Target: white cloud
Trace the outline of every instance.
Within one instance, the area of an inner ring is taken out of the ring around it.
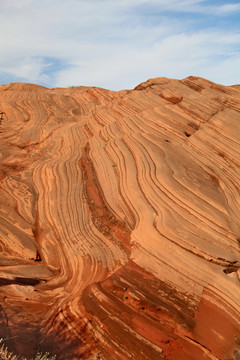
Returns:
[[[239,12],[240,10],[240,4],[226,4],[215,8],[217,14],[221,15],[230,13]]]
[[[213,6],[211,1],[197,0],[122,0],[67,0],[11,0],[5,1],[0,0],[1,33],[5,35],[0,37],[0,75],[6,73],[10,78],[39,83],[51,86],[86,85],[95,85],[115,89],[130,88],[150,77],[163,76],[180,78],[190,75],[200,75],[218,82],[240,82],[240,76],[238,62],[239,56],[240,32],[222,28],[210,23],[201,28],[202,24],[197,27],[198,19],[191,20],[191,17],[181,16],[183,12],[198,14],[199,17],[214,14],[220,17],[240,10],[240,4],[229,3]]]
[[[16,58],[12,59],[12,58],[3,66],[0,65],[0,72],[3,68],[5,72],[5,73],[10,74],[16,79],[16,78],[20,78],[20,80],[24,81],[24,79],[29,79],[29,81],[38,83],[39,82],[46,83],[50,80],[49,79],[48,75],[43,73],[44,69],[47,69],[48,65],[48,64],[45,63],[44,59],[38,58],[32,58],[27,56],[25,57]]]
[[[59,75],[57,84],[62,86],[75,85],[97,85],[113,89],[126,88],[131,88],[135,86],[140,82],[151,77],[164,76],[176,78],[182,78],[191,75],[197,75],[205,77],[217,82],[224,82],[229,85],[240,81],[240,70],[236,60],[240,58],[238,53],[232,54],[228,52],[229,45],[234,39],[231,34],[227,35],[212,31],[212,32],[203,32],[190,35],[184,34],[169,36],[161,41],[155,43],[148,47],[138,48],[121,46],[112,48],[112,54],[105,53],[105,48],[99,49],[97,61],[93,58],[88,61],[76,62],[73,68],[62,71]],[[235,41],[240,41],[240,34],[235,36]],[[222,36],[222,42],[220,45],[218,39]],[[225,70],[224,74],[222,71],[223,67]]]

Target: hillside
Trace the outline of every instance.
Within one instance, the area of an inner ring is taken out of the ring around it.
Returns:
[[[116,92],[94,87],[55,88],[49,89],[33,84],[12,83],[0,86],[0,221],[0,336],[9,339],[6,345],[17,353],[30,357],[40,349],[57,355],[58,360],[98,359],[117,360],[133,359],[140,360],[225,360],[234,358],[240,331],[240,87],[219,85],[201,78],[189,77],[182,80],[162,78],[150,79],[133,89]]]

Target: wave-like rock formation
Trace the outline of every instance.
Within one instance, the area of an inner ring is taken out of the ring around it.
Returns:
[[[0,138],[0,337],[6,338],[11,349],[30,358],[39,349],[56,353],[59,360],[95,359],[120,360],[161,360],[218,360],[237,359],[240,333],[240,86],[222,86],[198,77],[189,77],[180,81],[166,78],[151,79],[132,90],[115,92],[93,87],[58,88],[48,89],[37,85],[16,83],[0,86],[0,109],[1,113]]]

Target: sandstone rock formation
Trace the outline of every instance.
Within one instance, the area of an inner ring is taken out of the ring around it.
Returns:
[[[237,342],[240,337],[240,145],[240,86],[220,86],[201,78],[189,77],[180,81],[166,78],[151,79],[132,90],[115,92],[93,87],[60,88],[48,89],[37,85],[16,83],[0,86],[0,108],[1,114],[0,137],[0,336],[8,339],[8,347],[30,358],[39,348],[57,354],[59,360],[95,359],[120,360],[162,360],[225,360],[236,357]]]

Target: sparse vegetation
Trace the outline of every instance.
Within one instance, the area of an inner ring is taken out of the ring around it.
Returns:
[[[234,351],[234,357],[229,359],[232,360],[240,360],[240,339],[238,339],[235,335],[235,340],[237,345]]]
[[[4,343],[4,339],[0,339],[0,360],[26,360],[26,359],[9,352],[7,347],[6,347]],[[56,358],[56,356],[52,356],[48,353],[42,354],[43,353],[38,353],[33,360],[55,360]]]

